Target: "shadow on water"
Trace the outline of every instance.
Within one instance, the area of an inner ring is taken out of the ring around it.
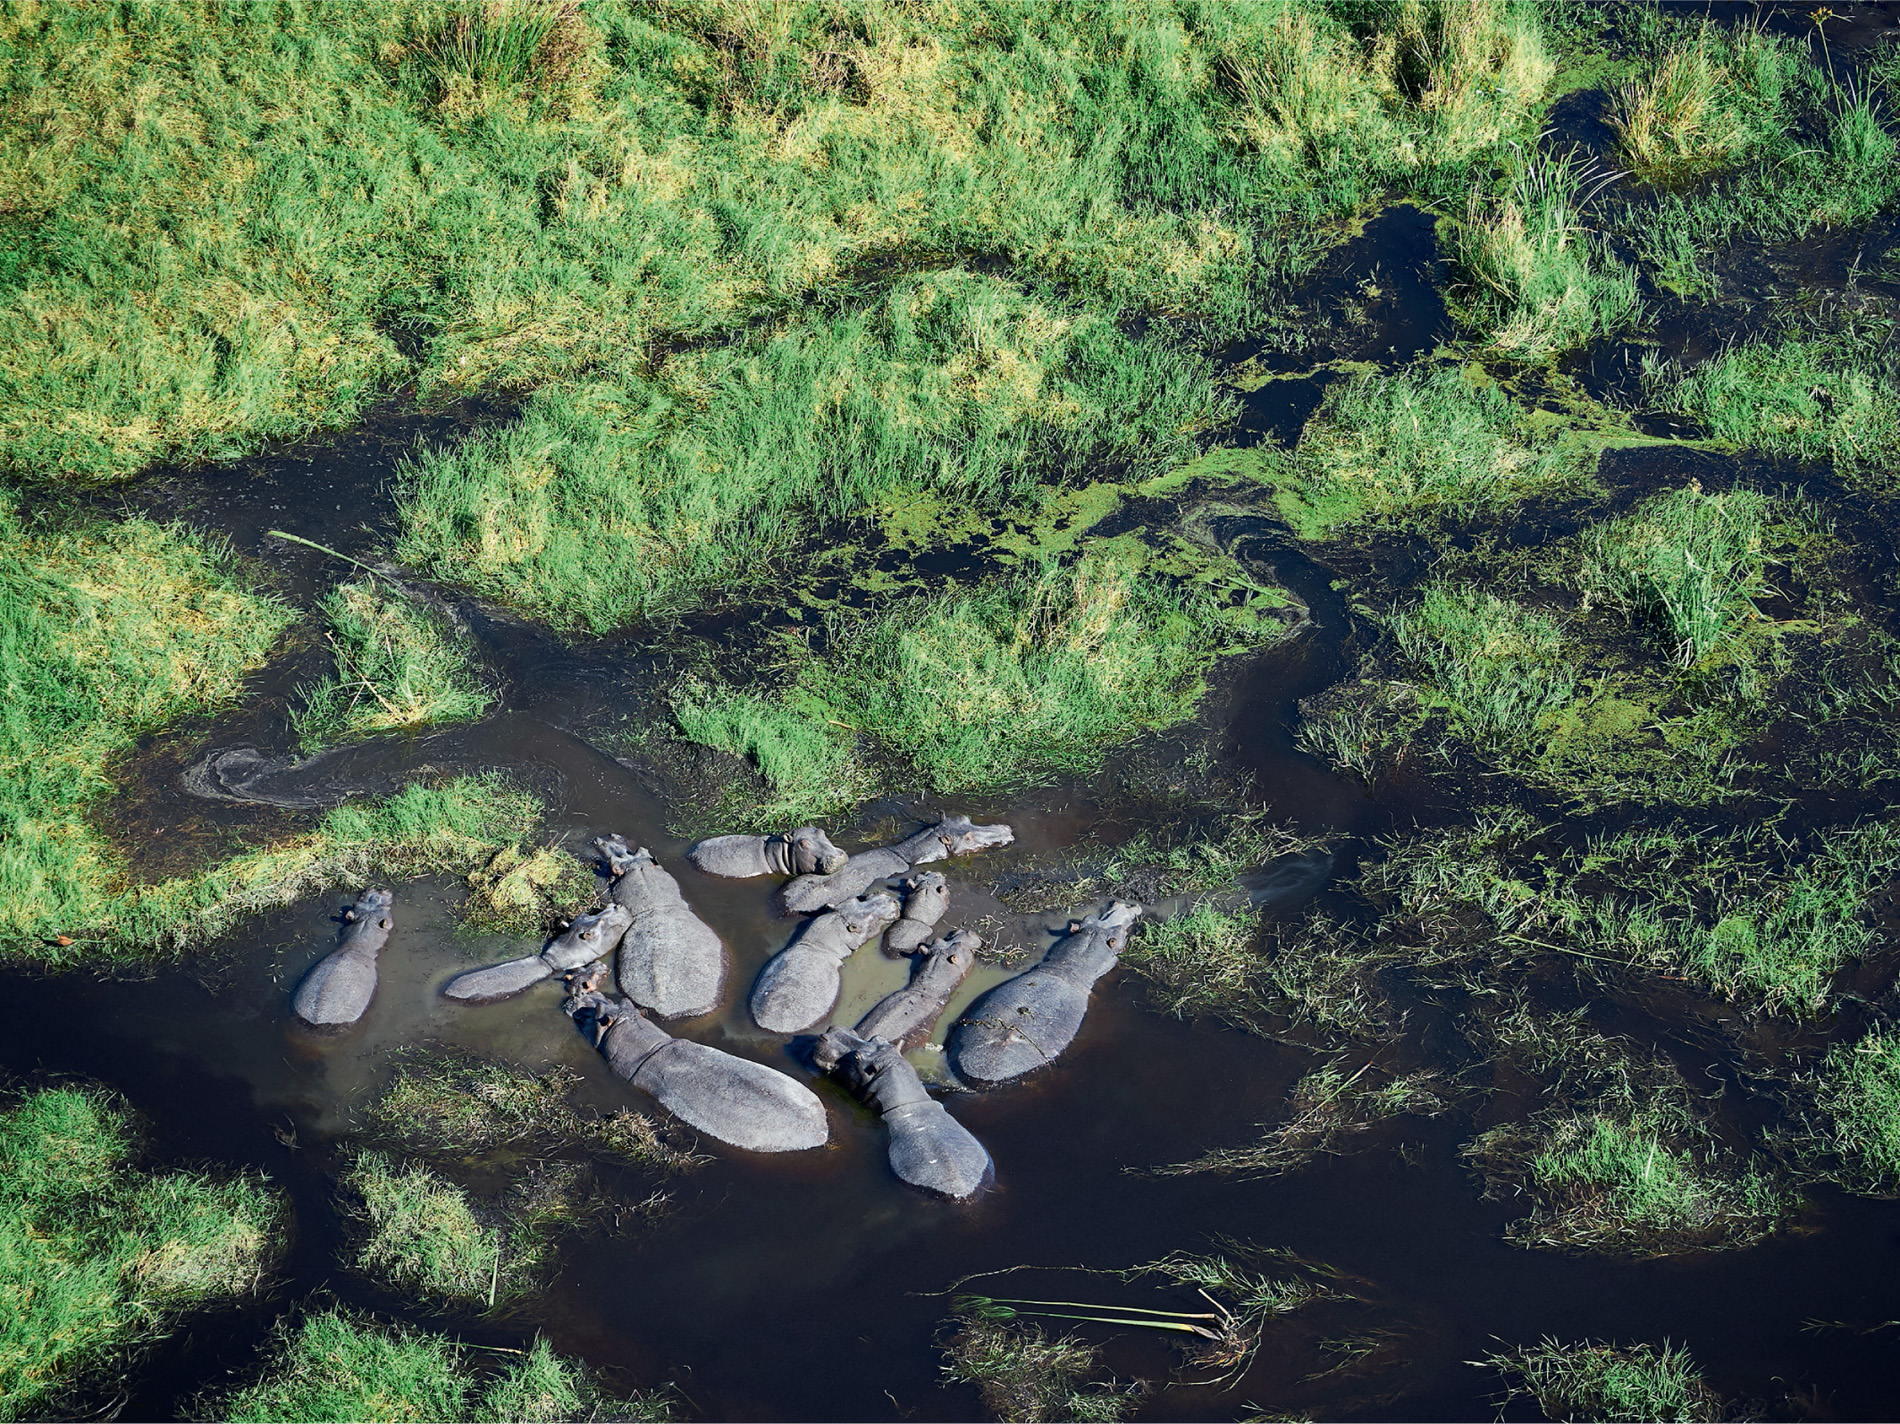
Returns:
[[[1491,1381],[1465,1361],[1541,1337],[1690,1341],[1712,1384],[1729,1395],[1812,1389],[1812,1417],[1875,1418],[1892,1409],[1890,1343],[1881,1335],[1803,1332],[1806,1320],[1885,1321],[1900,1268],[1900,1204],[1817,1193],[1802,1228],[1745,1252],[1654,1262],[1580,1260],[1508,1248],[1500,1233],[1511,1206],[1484,1201],[1456,1157],[1468,1120],[1386,1124],[1355,1154],[1262,1182],[1140,1172],[1254,1138],[1316,1058],[1301,1048],[1152,1012],[1125,971],[1103,982],[1081,1038],[1055,1067],[1018,1087],[948,1100],[998,1162],[996,1189],[965,1206],[924,1199],[889,1176],[879,1125],[827,1084],[834,1139],[825,1150],[774,1160],[715,1149],[711,1166],[668,1183],[675,1204],[657,1224],[580,1241],[533,1309],[510,1321],[442,1321],[476,1342],[516,1345],[538,1327],[559,1347],[646,1384],[673,1379],[704,1418],[973,1418],[981,1411],[973,1390],[943,1387],[936,1339],[951,1281],[1020,1264],[1121,1268],[1228,1235],[1329,1263],[1364,1283],[1359,1315],[1337,1327],[1384,1341],[1360,1362],[1334,1368],[1304,1316],[1272,1329],[1257,1366],[1231,1391],[1167,1387],[1140,1404],[1146,1417],[1225,1418],[1253,1405],[1329,1417],[1487,1418]],[[138,981],[6,975],[0,1002],[0,1068],[13,1075],[84,1074],[120,1088],[153,1123],[160,1156],[261,1167],[289,1190],[298,1231],[279,1286],[257,1305],[208,1317],[163,1347],[134,1380],[126,1417],[166,1417],[252,1359],[278,1313],[320,1291],[371,1307],[398,1307],[336,1264],[343,1233],[330,1175],[402,1047],[429,1044],[579,1073],[600,1106],[652,1106],[615,1079],[559,1012],[551,983],[501,1005],[457,1010],[437,992],[458,969],[528,949],[520,941],[457,932],[452,881],[402,885],[379,993],[362,1026],[336,1039],[311,1039],[288,1021],[291,986],[334,942],[336,902],[308,902],[242,927],[193,973],[172,969]],[[753,975],[792,929],[767,909],[768,882],[716,882],[682,867],[668,782],[606,750],[597,730],[649,715],[663,655],[634,639],[576,643],[470,607],[475,635],[504,685],[503,710],[473,726],[342,749],[320,772],[337,789],[374,791],[432,769],[507,768],[544,795],[554,836],[571,849],[608,830],[653,847],[734,954],[728,1008],[680,1031],[802,1076],[786,1046],[750,1028],[742,1005]],[[1295,703],[1346,674],[1363,640],[1332,571],[1311,561],[1263,514],[1217,511],[1208,526],[1223,548],[1295,592],[1312,612],[1303,636],[1231,667],[1203,709],[1203,724],[1270,814],[1316,829],[1379,834],[1409,809],[1323,771],[1292,744]],[[447,436],[481,411],[394,420],[346,441],[138,487],[126,504],[223,528],[306,597],[337,574],[317,556],[264,539],[279,526],[359,554],[377,549],[390,530],[389,474],[412,440]],[[1321,358],[1398,363],[1431,350],[1447,329],[1429,217],[1402,207],[1374,220],[1328,280],[1374,315]],[[1010,867],[1072,846],[1127,811],[1091,785],[954,807],[1017,826],[1014,848],[950,866],[953,925],[973,922],[991,939],[1039,953],[1058,921],[1011,913],[986,888]],[[306,824],[312,811],[209,805],[174,789],[176,773],[213,730],[200,726],[150,749],[120,838],[193,848],[218,836]],[[1291,442],[1330,378],[1284,369],[1250,393],[1239,439]],[[272,668],[219,738],[284,751],[283,701],[304,671],[292,659]],[[848,966],[842,1022],[904,979],[905,966],[863,951]],[[1166,1379],[1175,1359],[1150,1336],[1109,1337],[1106,1361],[1123,1375]],[[1290,914],[1313,885],[1313,865],[1251,882]],[[1163,1305],[1145,1288],[1094,1278],[1088,1298]],[[853,848],[904,806],[877,806],[839,838]],[[727,614],[681,635],[719,641],[744,625]],[[964,987],[959,1005],[999,976],[989,971]]]

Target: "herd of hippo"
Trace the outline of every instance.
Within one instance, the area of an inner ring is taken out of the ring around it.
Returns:
[[[721,878],[788,876],[773,898],[782,914],[811,916],[760,972],[749,996],[750,1013],[761,1029],[790,1037],[812,1035],[805,1056],[878,1112],[889,1133],[889,1164],[902,1181],[956,1200],[973,1196],[994,1174],[989,1153],[929,1093],[904,1053],[922,1046],[975,962],[982,941],[970,929],[934,933],[950,902],[945,876],[914,867],[1011,842],[1012,829],[953,815],[894,845],[847,856],[816,826],[769,836],[723,836],[699,842],[685,856],[696,869]],[[562,1006],[617,1073],[696,1129],[739,1148],[776,1153],[821,1147],[830,1135],[824,1107],[809,1087],[784,1072],[666,1032],[657,1021],[706,1015],[722,1003],[729,967],[724,941],[689,907],[676,880],[646,851],[615,835],[594,842],[610,878],[607,906],[576,917],[538,953],[459,974],[442,991],[453,1002],[476,1004],[499,1001],[559,974],[569,990]],[[945,1047],[957,1076],[978,1087],[998,1085],[1052,1062],[1076,1037],[1095,982],[1114,965],[1141,907],[1114,901],[1103,912],[1075,922],[1039,963],[978,998],[952,1028]],[[372,888],[347,911],[340,945],[299,984],[292,1006],[300,1019],[319,1028],[344,1028],[361,1018],[377,986],[377,956],[392,930],[392,893]],[[881,936],[888,953],[913,958],[909,983],[872,1007],[852,1029],[826,1022],[841,997],[841,967],[857,950]]]

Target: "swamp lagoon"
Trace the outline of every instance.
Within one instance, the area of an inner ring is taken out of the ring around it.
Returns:
[[[0,1417],[163,1419],[1883,1419],[1900,1412],[1900,561],[1900,6],[1271,0],[1073,5],[903,0],[404,0],[404,4],[18,1],[0,28]]]

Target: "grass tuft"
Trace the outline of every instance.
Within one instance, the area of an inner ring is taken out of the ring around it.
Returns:
[[[193,1307],[254,1292],[282,1247],[283,1204],[259,1177],[139,1171],[135,1122],[124,1100],[100,1088],[65,1086],[30,1091],[0,1114],[0,1419],[53,1418],[90,1378],[110,1378],[130,1367],[133,1353]]]
[[[493,695],[473,676],[470,639],[443,614],[410,595],[369,580],[341,584],[319,604],[336,661],[335,673],[304,692],[304,702],[293,719],[306,751],[380,734],[477,719],[493,705]]]
[[[519,1293],[529,1281],[535,1261],[522,1259],[500,1224],[480,1221],[464,1191],[419,1163],[400,1167],[379,1152],[362,1153],[340,1181],[362,1223],[362,1239],[351,1262],[356,1269],[395,1288],[410,1290],[451,1304],[489,1306]]]
[[[976,1385],[990,1414],[999,1421],[1086,1421],[1090,1424],[1109,1424],[1126,1418],[1135,1387],[1092,1379],[1100,1352],[1072,1334],[1053,1339],[1038,1326],[994,1320],[973,1313],[959,1318],[959,1327],[946,1346],[945,1376],[955,1383]]]
[[[1579,673],[1556,621],[1542,611],[1527,608],[1478,589],[1429,585],[1417,607],[1395,615],[1391,625],[1401,651],[1429,676],[1444,699],[1451,721],[1477,742],[1530,742],[1548,715],[1568,703],[1575,692]]]
[[[1760,616],[1753,600],[1765,590],[1766,533],[1776,506],[1766,497],[1745,489],[1709,494],[1696,485],[1651,498],[1630,515],[1598,525],[1586,532],[1579,579],[1586,606],[1599,601],[1650,623],[1666,635],[1677,661],[1687,668],[1709,657],[1747,622]]]
[[[1849,1168],[1855,1187],[1887,1194],[1900,1193],[1900,1034],[1875,1031],[1852,1045],[1839,1045],[1830,1052],[1826,1062],[1822,1101],[1834,1122],[1833,1147]]]
[[[1566,1345],[1548,1337],[1536,1347],[1501,1352],[1470,1363],[1503,1373],[1510,1387],[1502,1405],[1529,1395],[1548,1419],[1590,1420],[1634,1424],[1668,1420],[1670,1424],[1705,1424],[1725,1418],[1725,1403],[1703,1380],[1685,1348],[1655,1347],[1645,1344],[1625,1348],[1588,1343]]]

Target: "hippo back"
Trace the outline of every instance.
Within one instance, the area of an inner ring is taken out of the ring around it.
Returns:
[[[444,996],[454,1001],[468,1003],[488,1003],[511,997],[551,977],[555,970],[542,955],[537,954],[486,966],[457,975],[441,990]]]
[[[805,947],[801,941],[775,956],[762,968],[749,1000],[749,1008],[755,1022],[767,1032],[793,1034],[809,1029],[829,1012],[841,993],[840,963],[832,954]]]
[[[1009,1080],[1051,1063],[1073,1040],[1085,1016],[1089,1000],[1088,991],[1070,979],[1033,969],[992,989],[970,1006],[953,1030],[948,1048],[957,1074],[972,1082],[991,1084]]]
[[[923,1190],[955,1200],[969,1198],[994,1176],[994,1165],[989,1153],[965,1126],[950,1115],[941,1103],[927,1099],[886,1112],[883,1120],[890,1134],[887,1156],[892,1170],[900,1179]]]
[[[837,873],[830,875],[801,875],[786,883],[777,894],[777,904],[783,914],[805,914],[836,907],[858,896],[877,882],[908,871],[910,863],[889,849],[878,849],[851,856]]]
[[[769,853],[770,841],[757,835],[724,835],[699,841],[686,852],[686,861],[702,873],[728,878],[750,878],[772,873],[774,869]]]
[[[747,1150],[763,1152],[799,1151],[822,1146],[828,1139],[828,1124],[822,1103],[807,1087],[781,1072],[689,1040],[676,1040],[648,1056],[631,1080],[684,1122],[719,1140]]]
[[[377,988],[378,972],[375,956],[350,948],[336,950],[319,962],[304,978],[293,999],[293,1009],[298,1018],[315,1027],[340,1028],[356,1023],[367,1010]]]
[[[616,964],[617,983],[625,996],[663,1018],[694,1016],[712,1012],[719,1004],[727,972],[726,947],[715,932],[682,904],[676,912],[638,916],[622,940]]]

